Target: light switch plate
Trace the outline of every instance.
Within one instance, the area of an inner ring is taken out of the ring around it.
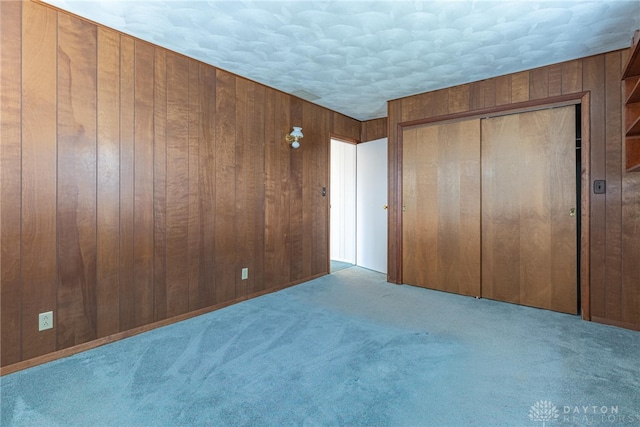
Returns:
[[[593,184],[593,190],[594,194],[605,194],[606,192],[606,181],[604,180],[595,180]]]

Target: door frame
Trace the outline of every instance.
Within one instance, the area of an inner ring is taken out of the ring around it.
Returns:
[[[325,250],[326,250],[326,274],[331,274],[331,206],[330,202],[331,198],[331,158],[332,152],[331,147],[332,145],[331,140],[335,140],[349,144],[356,145],[360,143],[359,140],[332,132],[330,131],[326,146],[327,159],[326,166],[327,179],[326,194],[327,201],[325,205],[326,213],[326,236],[327,242]]]
[[[349,172],[352,172],[354,199],[353,214],[353,218],[348,218],[353,220],[353,258],[352,262],[355,266],[357,259],[357,246],[356,242],[357,230],[357,207],[355,198],[357,193],[357,144],[332,137],[330,140],[330,155],[329,159],[330,169],[328,184],[329,189],[328,193],[329,199],[329,230],[330,230],[328,243],[329,249],[329,260],[336,259],[340,261],[345,261],[345,259],[332,258],[332,247],[334,242],[332,230],[337,225],[333,221],[333,213],[337,207],[332,205],[332,201],[334,196],[333,181],[336,172],[331,169],[334,162],[334,142],[348,146],[353,148],[353,169]],[[348,215],[341,215],[342,220]]]
[[[403,150],[403,131],[410,127],[471,118],[486,118],[579,104],[581,105],[581,124],[580,221],[580,245],[578,249],[579,263],[579,277],[578,281],[581,317],[585,320],[591,320],[590,305],[590,190],[591,181],[590,160],[590,92],[586,91],[572,94],[510,104],[458,113],[441,115],[419,120],[401,122],[389,132],[395,132],[397,144],[389,149],[396,152],[390,157],[389,170],[389,177],[393,174],[396,179],[390,182],[388,199],[390,212],[389,219],[388,275],[387,280],[392,283],[403,284],[403,264],[402,212],[403,200],[402,194],[403,186],[402,166]]]

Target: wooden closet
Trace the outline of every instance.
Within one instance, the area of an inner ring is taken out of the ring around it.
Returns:
[[[475,297],[480,295],[480,149],[480,119],[418,127],[403,131],[403,243],[403,270],[406,283]]]
[[[576,151],[575,105],[496,117],[418,126],[403,130],[403,269],[405,282],[414,285],[467,295],[482,297],[575,314],[578,309],[577,246]]]

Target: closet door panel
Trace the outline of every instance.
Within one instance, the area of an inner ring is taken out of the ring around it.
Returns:
[[[571,106],[486,119],[482,122],[482,297],[570,313],[577,313],[577,229],[576,216],[571,213],[576,207],[575,148],[575,108]]]
[[[482,297],[517,303],[520,299],[519,283],[520,279],[519,267],[520,261],[520,211],[519,207],[520,191],[519,181],[512,178],[519,174],[520,161],[514,137],[519,133],[518,122],[509,118],[515,116],[505,116],[491,119],[482,123],[482,221]]]
[[[403,218],[403,261],[404,281],[417,286],[474,296],[480,295],[480,134],[480,120],[469,120],[460,122],[426,126],[405,130],[403,134],[403,202],[405,211]]]

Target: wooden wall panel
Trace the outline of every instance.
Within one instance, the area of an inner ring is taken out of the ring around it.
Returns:
[[[152,327],[156,321],[166,322],[301,282],[328,272],[328,205],[320,190],[328,180],[328,151],[331,134],[356,141],[362,133],[359,121],[68,14],[45,5],[26,1],[2,3],[1,97],[2,101],[2,284],[2,373],[7,365],[18,366],[39,355],[69,354],[69,348],[82,348]],[[293,125],[301,125],[306,136],[299,151],[289,147],[283,138]],[[54,311],[54,329],[37,332],[38,313]],[[249,267],[249,280],[240,280],[241,267]]]
[[[573,61],[562,63],[562,94],[567,94],[579,92],[583,90],[583,60],[576,60]]]
[[[420,117],[422,113],[423,109],[432,104],[432,100],[436,97],[436,92],[432,92],[427,96],[422,97],[418,98],[416,97],[404,98],[401,102],[402,109],[401,107],[400,112],[403,114],[401,122],[409,121],[409,117]],[[445,110],[445,113],[448,112],[448,97],[442,104],[442,106]],[[443,90],[438,93],[442,93],[447,94]]]
[[[590,168],[592,180],[606,178],[605,167],[606,152],[605,147],[605,123],[606,105],[605,82],[605,69],[604,54],[584,59],[582,68],[583,72],[583,89],[591,92],[591,161]],[[607,195],[601,194],[592,194],[590,212],[592,225],[601,223],[600,227],[591,227],[590,256],[591,261],[590,280],[591,310],[592,316],[601,317],[606,317],[605,267],[606,221],[605,204]]]
[[[511,103],[514,103],[528,101],[530,98],[530,79],[529,72],[525,71],[511,75]]]
[[[248,80],[238,79],[237,86],[237,100],[236,119],[238,124],[237,131],[236,156],[236,222],[238,228],[236,252],[238,269],[248,268],[248,279],[242,280],[239,270],[236,275],[236,286],[238,294],[249,294],[263,290],[264,272],[264,263],[260,255],[264,250],[264,216],[256,216],[251,213],[261,209],[264,204],[264,146],[260,143],[264,138],[264,118],[258,114],[259,110],[258,106],[264,102],[264,88]]]
[[[188,228],[188,250],[189,264],[188,268],[189,282],[189,310],[194,310],[202,307],[200,295],[201,285],[206,285],[206,280],[202,284],[200,279],[201,251],[201,228],[200,205],[200,173],[199,169],[200,161],[200,122],[202,115],[202,111],[200,107],[200,64],[194,60],[189,60],[189,85],[188,92],[189,100],[188,123],[189,145],[188,151],[189,161],[188,167],[189,173],[189,187]]]
[[[58,18],[58,63],[57,100],[58,180],[57,215],[58,255],[57,318],[57,346],[63,348],[96,339],[96,245],[96,156],[97,86],[96,82],[97,56],[97,28],[85,21],[61,14]]]
[[[590,146],[582,146],[589,150],[591,165],[583,165],[588,181],[582,188],[591,191],[593,179],[607,179],[607,193],[603,195],[590,194],[589,209],[591,216],[585,235],[589,236],[589,268],[586,275],[590,277],[590,302],[585,311],[586,316],[598,321],[640,330],[640,315],[637,309],[640,299],[640,270],[637,266],[640,253],[637,224],[640,213],[640,201],[638,197],[638,173],[626,173],[623,169],[622,137],[623,127],[620,69],[627,54],[625,50],[576,60],[469,84],[470,104],[468,112],[492,106],[505,106],[522,101],[543,100],[560,95],[589,93],[589,105],[585,105],[590,115],[589,129],[583,128],[583,135],[590,134]],[[435,119],[449,113],[433,109],[433,105],[449,104],[449,97],[464,89],[450,88],[392,101],[389,104],[390,151],[389,156],[390,195],[389,228],[390,233],[388,279],[393,282],[402,282],[402,253],[397,244],[402,241],[400,208],[402,204],[398,189],[401,179],[396,178],[397,171],[402,169],[402,162],[397,153],[402,153],[401,141],[396,130],[403,124]],[[478,100],[484,88],[484,99],[492,102],[484,105]]]
[[[265,126],[266,117],[262,112],[265,103],[267,89],[263,86],[252,83],[253,97],[253,102],[244,120],[248,122],[246,126],[249,131],[250,144],[249,148],[254,152],[249,179],[252,183],[252,194],[247,195],[247,208],[249,212],[263,212],[265,204],[265,184],[266,176],[265,163],[266,147],[264,143],[265,139]],[[247,290],[248,295],[263,291],[265,287],[265,215],[254,215],[248,220],[252,227],[249,232],[252,233],[252,244],[249,248],[250,252],[248,259],[250,266]]]
[[[167,124],[168,120],[167,109],[167,53],[164,49],[156,48],[154,66],[154,182],[153,186],[154,218],[154,243],[153,266],[154,300],[154,320],[161,320],[167,317],[167,202]]]
[[[309,261],[308,269],[303,270],[306,278],[329,273],[329,255],[326,250],[329,240],[329,224],[328,181],[329,147],[325,142],[325,138],[330,132],[330,115],[320,107],[306,102],[303,106],[303,114],[305,126],[309,129],[310,136],[305,145],[305,162],[306,168],[303,182],[305,196],[302,206],[310,206],[308,210],[303,211],[311,216],[305,222],[304,239],[304,253],[309,252]],[[323,188],[327,190],[325,196],[322,192]]]
[[[28,359],[56,350],[56,328],[38,333],[38,313],[54,311],[54,325],[57,319],[56,287],[57,283],[57,261],[56,252],[57,240],[56,219],[57,173],[56,162],[57,141],[56,104],[57,82],[57,12],[24,1],[22,19],[22,86],[30,90],[22,90],[22,197],[21,201],[22,231],[21,239],[22,265],[22,359]]]
[[[448,111],[450,114],[467,111],[469,110],[470,90],[470,85],[461,85],[453,88],[449,91],[448,104]]]
[[[605,205],[606,228],[605,257],[605,275],[607,282],[605,289],[605,312],[607,318],[618,321],[622,321],[622,240],[622,225],[621,221],[622,209],[622,176],[620,172],[622,168],[622,137],[619,124],[623,115],[621,109],[613,108],[606,108],[605,115],[605,175],[607,186]],[[604,55],[605,61],[605,105],[617,105],[623,102],[620,89],[620,83],[622,76],[622,70],[621,51]]]
[[[171,317],[187,312],[189,308],[189,252],[188,248],[189,204],[189,64],[187,58],[169,52],[167,56],[167,131],[166,166],[166,291],[167,317]]]
[[[563,72],[562,68],[562,64],[555,64],[548,67],[548,97],[560,96],[562,93],[562,76]]]
[[[543,68],[538,68],[530,72],[529,91],[529,99],[540,99],[549,97],[549,67],[541,67]]]
[[[20,2],[2,1],[0,5],[0,143],[0,259],[0,334],[2,341],[0,352],[0,358],[4,364],[17,363],[21,358],[21,317],[22,313],[21,284],[21,179],[21,90],[22,80],[21,45],[12,41],[21,38],[21,11]]]
[[[476,109],[494,107],[495,105],[495,79],[489,79],[479,82],[477,84],[471,85],[470,89],[471,93],[470,96],[470,109]]]
[[[119,321],[121,330],[128,330],[135,326],[134,264],[133,260],[134,248],[134,88],[134,58],[135,50],[134,39],[127,36],[121,35],[120,66],[120,204],[120,255],[119,259],[120,271],[119,281],[120,287]]]
[[[384,118],[369,120],[362,123],[362,132],[360,138],[360,142],[366,142],[384,138],[388,136],[388,121],[386,117]]]
[[[291,123],[289,99],[281,93],[267,89],[265,103],[265,255],[265,289],[273,289],[280,283],[290,281],[291,239],[290,204],[291,200],[285,195],[294,195],[290,187],[292,185],[291,170],[292,156],[302,154],[298,152],[292,152],[291,148],[284,142],[284,133],[291,131],[279,123]]]
[[[253,157],[255,153],[251,149],[250,142],[253,137],[250,130],[251,123],[247,123],[248,114],[252,109],[254,100],[250,81],[239,79],[236,84],[236,123],[241,124],[237,128],[235,151],[235,196],[234,205],[236,233],[235,259],[234,263],[239,271],[234,276],[235,295],[245,295],[248,288],[248,280],[254,280],[251,273],[251,279],[243,280],[241,274],[242,268],[248,268],[248,274],[253,272],[250,255],[254,237],[251,222],[253,218],[249,211],[249,198],[254,196],[253,181],[250,176],[253,166]]]
[[[119,262],[120,230],[119,215],[120,203],[119,199],[120,139],[120,122],[119,118],[120,98],[120,34],[103,28],[98,28],[97,44],[97,145],[97,252],[96,309],[97,313],[96,336],[103,337],[119,332]]]
[[[135,111],[134,121],[134,252],[135,325],[140,326],[152,322],[154,317],[153,276],[153,177],[154,113],[153,109],[154,97],[154,46],[137,40],[134,42],[135,48],[134,90],[135,95],[134,104]]]
[[[342,114],[335,112],[330,112],[331,128],[331,134],[336,137],[341,137],[353,141],[361,142],[361,123]]]
[[[285,230],[278,230],[278,219],[282,218],[281,195],[280,189],[283,181],[280,177],[280,169],[272,166],[278,162],[282,148],[280,144],[276,144],[277,137],[275,128],[276,116],[276,92],[267,90],[265,94],[265,177],[265,202],[264,263],[265,285],[266,289],[273,287],[279,282],[278,277],[284,267],[284,262],[278,258],[278,247],[281,242],[284,247]],[[277,268],[282,264],[282,269]]]
[[[305,262],[310,255],[310,251],[308,247],[305,254],[304,239],[305,217],[308,222],[310,213],[305,213],[302,206],[309,201],[305,199],[305,194],[303,186],[305,180],[304,171],[304,166],[311,158],[309,149],[304,150],[294,149],[285,144],[290,159],[289,194],[296,200],[302,201],[299,203],[291,203],[289,206],[289,215],[290,255],[289,261],[290,267],[290,273],[289,280],[294,281],[300,280],[304,275]],[[302,109],[303,103],[297,99],[293,99],[288,104],[290,108],[290,114],[289,119],[291,123],[303,123],[303,130],[306,136],[304,141],[305,145],[312,146],[315,136],[308,127],[304,126],[302,114]],[[281,132],[276,138],[276,143],[281,143],[283,136]],[[287,127],[285,133],[291,132]]]
[[[234,206],[235,202],[235,145],[236,141],[235,128],[235,109],[236,105],[235,92],[235,79],[231,74],[217,69],[216,74],[216,100],[215,131],[215,147],[216,152],[215,161],[216,186],[215,199],[215,252],[216,268],[215,272],[216,288],[216,302],[228,301],[236,297],[235,278],[237,272],[235,252],[235,234],[236,230]]]
[[[201,113],[198,136],[200,141],[198,170],[199,184],[198,194],[200,239],[199,244],[199,267],[197,305],[193,309],[214,305],[216,301],[216,253],[215,249],[216,227],[215,219],[216,199],[216,150],[215,141],[216,91],[216,70],[202,65],[199,68],[199,79],[200,83],[199,100]]]
[[[506,76],[500,76],[495,79],[495,105],[497,106],[510,104],[512,102],[511,91],[512,93],[511,74]]]

